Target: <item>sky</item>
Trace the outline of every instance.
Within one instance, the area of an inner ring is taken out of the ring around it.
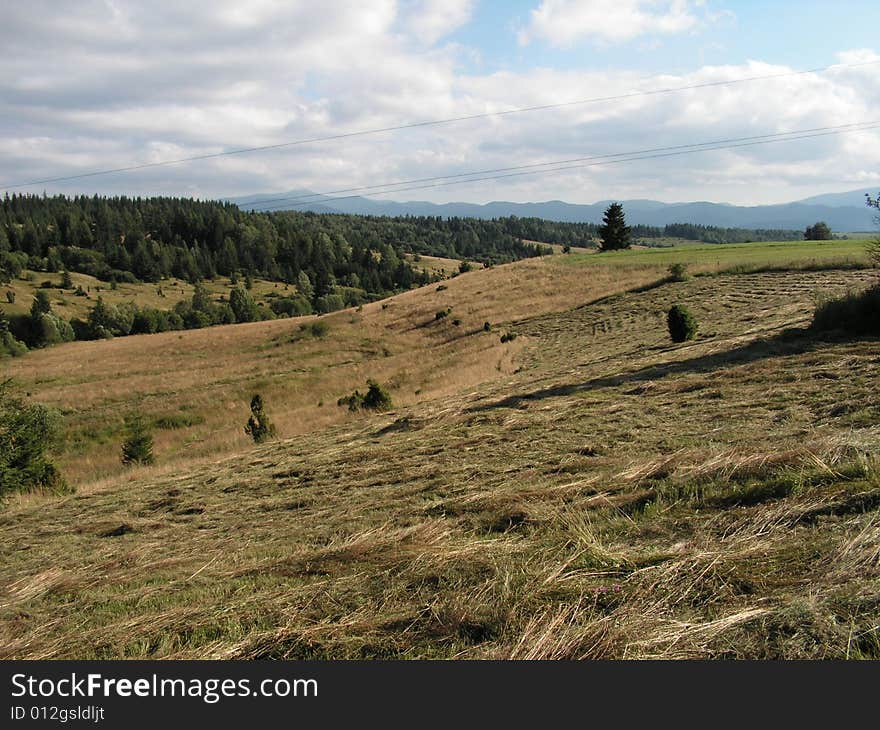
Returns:
[[[83,0],[76,2],[0,0],[0,193],[171,195],[216,198],[305,190],[327,192],[395,182],[880,120],[880,49],[875,37],[880,13],[873,2],[662,0],[227,0]],[[786,202],[822,193],[880,186],[880,128],[844,134],[564,170],[394,192],[383,199],[480,202],[564,200],[573,203],[641,197],[669,202],[701,200],[746,205]],[[289,143],[390,127],[553,104],[566,106],[298,144]],[[166,164],[179,159],[275,145],[272,149]],[[154,166],[109,174],[90,173],[144,165]]]

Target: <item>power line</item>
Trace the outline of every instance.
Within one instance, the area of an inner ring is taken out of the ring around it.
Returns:
[[[707,82],[682,86],[630,92],[623,94],[518,108],[494,112],[487,112],[435,120],[430,120],[290,141],[275,144],[242,148],[157,162],[138,164],[12,184],[5,187],[6,191],[29,186],[82,179],[90,177],[121,173],[243,154],[265,151],[402,130],[443,125],[470,120],[561,108],[571,106],[610,102],[646,96],[662,95],[697,89],[727,86],[750,82],[826,72],[830,70],[875,65],[880,61],[867,61],[847,64],[834,64],[810,69],[753,76],[730,80]]]
[[[780,133],[733,138],[681,145],[654,148],[548,162],[475,171],[356,187],[287,198],[266,199],[239,204],[243,209],[267,212],[361,197],[355,194],[341,195],[335,194],[370,191],[370,195],[378,195],[436,188],[460,184],[529,175],[543,174],[587,167],[684,155],[700,152],[731,149],[872,130],[880,127],[880,119],[843,125],[812,128]],[[294,201],[283,205],[265,205],[283,201]]]

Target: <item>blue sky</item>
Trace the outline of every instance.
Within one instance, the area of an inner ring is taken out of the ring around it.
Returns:
[[[794,2],[788,0],[724,2],[710,1],[697,11],[703,16],[717,16],[695,32],[673,35],[651,34],[618,45],[585,40],[567,48],[558,48],[541,39],[524,47],[517,44],[516,31],[527,24],[531,12],[538,4],[530,0],[485,0],[476,4],[471,21],[449,36],[451,40],[479,50],[484,63],[468,65],[471,71],[502,69],[524,71],[536,66],[557,67],[631,68],[647,72],[686,72],[703,65],[738,64],[755,59],[802,68],[820,67],[832,63],[842,47],[869,48],[875,45],[880,13],[876,3],[858,0],[839,3],[817,0]]]
[[[6,7],[0,38],[0,191],[163,194],[221,197],[306,189],[318,192],[581,157],[880,120],[880,57],[875,39],[879,12],[870,2],[724,2],[720,0],[416,0],[193,0],[189,1],[86,0],[61,6],[51,0],[31,0]],[[872,128],[834,136],[526,176],[391,193],[391,198],[470,201],[559,199],[586,203],[609,198],[699,199],[744,204],[783,202],[821,193],[880,186],[880,131]],[[411,123],[665,88],[695,87],[691,90],[298,145],[174,165],[160,164],[177,159]],[[159,163],[156,167],[109,175],[83,176],[96,170]],[[68,181],[25,186],[20,183],[64,176],[82,176]],[[796,75],[792,72],[838,64],[831,72]],[[780,74],[784,77],[727,85],[739,79]]]

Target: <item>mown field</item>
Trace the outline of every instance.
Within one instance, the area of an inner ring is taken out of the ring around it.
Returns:
[[[821,338],[806,330],[816,299],[871,284],[875,270],[849,268],[861,251],[846,241],[833,248],[806,244],[719,246],[550,257],[474,272],[379,303],[319,318],[329,326],[325,337],[301,336],[299,319],[59,346],[11,362],[12,373],[36,399],[63,409],[68,440],[60,462],[81,488],[73,497],[23,496],[0,511],[0,656],[36,658],[375,658],[880,658],[880,367],[877,339]],[[203,421],[157,432],[158,467],[121,472],[115,423],[135,404],[152,416],[189,414]],[[394,412],[352,415],[334,402],[369,377],[391,384]],[[252,391],[260,390],[279,426],[280,439],[259,447],[248,444],[242,429]],[[665,312],[678,301],[690,306],[701,326],[698,340],[675,346],[666,333]],[[705,274],[682,282],[662,282],[667,265],[679,259]],[[435,312],[452,306],[450,316],[436,321]]]

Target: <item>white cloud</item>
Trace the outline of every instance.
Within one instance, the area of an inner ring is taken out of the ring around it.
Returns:
[[[642,35],[679,33],[695,28],[700,22],[693,8],[703,3],[682,0],[543,0],[539,6],[531,12],[528,26],[519,33],[519,42],[524,45],[535,39],[543,40],[554,46],[566,47],[585,37],[607,42],[623,42]]]
[[[420,40],[428,44],[432,44],[467,23],[470,19],[474,8],[475,0],[414,0],[405,4],[402,10],[404,26]]]

